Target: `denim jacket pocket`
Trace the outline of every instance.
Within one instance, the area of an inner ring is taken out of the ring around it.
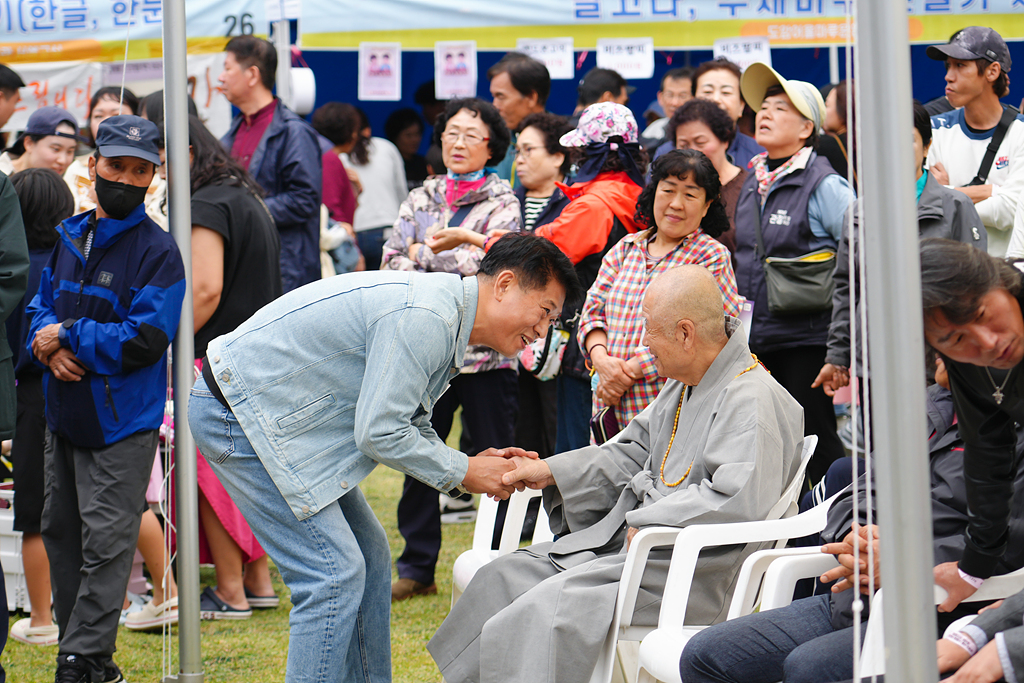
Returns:
[[[334,394],[326,394],[290,413],[276,419],[275,424],[280,435],[287,437],[303,432],[319,423],[324,418],[330,416],[324,413],[335,412],[337,402]]]

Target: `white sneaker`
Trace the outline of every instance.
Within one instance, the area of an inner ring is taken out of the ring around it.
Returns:
[[[121,610],[119,621],[119,625],[125,625],[129,615],[140,611],[144,608],[147,603],[143,597],[128,591],[127,596],[129,604],[126,609]]]
[[[30,618],[23,618],[14,623],[10,630],[10,634],[12,638],[20,642],[31,645],[56,645],[59,640],[59,628],[55,625],[32,627]]]
[[[166,624],[174,624],[178,622],[178,600],[175,596],[158,605],[151,601],[145,604],[141,610],[128,614],[125,625],[128,629],[138,631],[152,630],[160,628]]]
[[[439,503],[441,514],[441,520],[442,524],[449,524],[470,523],[476,520],[477,512],[474,499],[464,500],[448,496],[442,492],[439,496]]]

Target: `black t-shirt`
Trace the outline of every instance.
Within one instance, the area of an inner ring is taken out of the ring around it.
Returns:
[[[195,356],[200,359],[205,355],[208,343],[218,336],[230,332],[264,306],[282,294],[280,263],[280,240],[275,224],[268,210],[260,200],[248,190],[229,181],[219,180],[202,187],[193,194],[191,202],[192,224],[210,229],[221,235],[224,240],[224,280],[220,302],[210,319],[195,335]]]

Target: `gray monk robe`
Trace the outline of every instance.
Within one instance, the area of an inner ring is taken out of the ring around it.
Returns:
[[[692,462],[692,469],[681,483],[673,488],[660,481],[659,470],[669,445],[683,384],[670,380],[656,399],[612,441],[547,458],[556,485],[544,490],[544,500],[557,541],[519,550],[483,566],[427,646],[448,683],[527,681],[588,681],[611,623],[626,550],[626,527],[679,526],[764,519],[794,475],[799,463],[803,434],[803,416],[801,406],[760,365],[746,372],[754,364],[737,319],[726,319],[730,339],[698,385],[683,400],[676,435],[663,474],[668,483],[678,482]],[[755,547],[734,546],[702,552],[687,610],[687,622],[709,624],[725,619],[728,598],[743,560]],[[656,623],[668,565],[668,550],[652,555],[637,602],[637,623]]]

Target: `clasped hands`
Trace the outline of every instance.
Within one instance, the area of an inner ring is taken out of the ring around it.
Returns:
[[[643,378],[643,371],[637,358],[626,360],[609,355],[604,349],[602,344],[597,346],[591,353],[591,360],[598,374],[599,381],[594,393],[596,398],[606,405],[617,406],[620,402],[622,396],[638,381]]]
[[[469,459],[469,467],[461,485],[471,493],[486,494],[497,500],[504,500],[509,498],[513,491],[528,488],[541,488],[553,482],[547,465],[539,459],[538,453],[515,447],[501,449],[490,448]]]
[[[48,366],[56,379],[63,381],[80,381],[86,371],[77,357],[68,349],[60,346],[59,335],[60,324],[55,323],[42,328],[37,332],[32,344],[32,351],[39,361]]]

